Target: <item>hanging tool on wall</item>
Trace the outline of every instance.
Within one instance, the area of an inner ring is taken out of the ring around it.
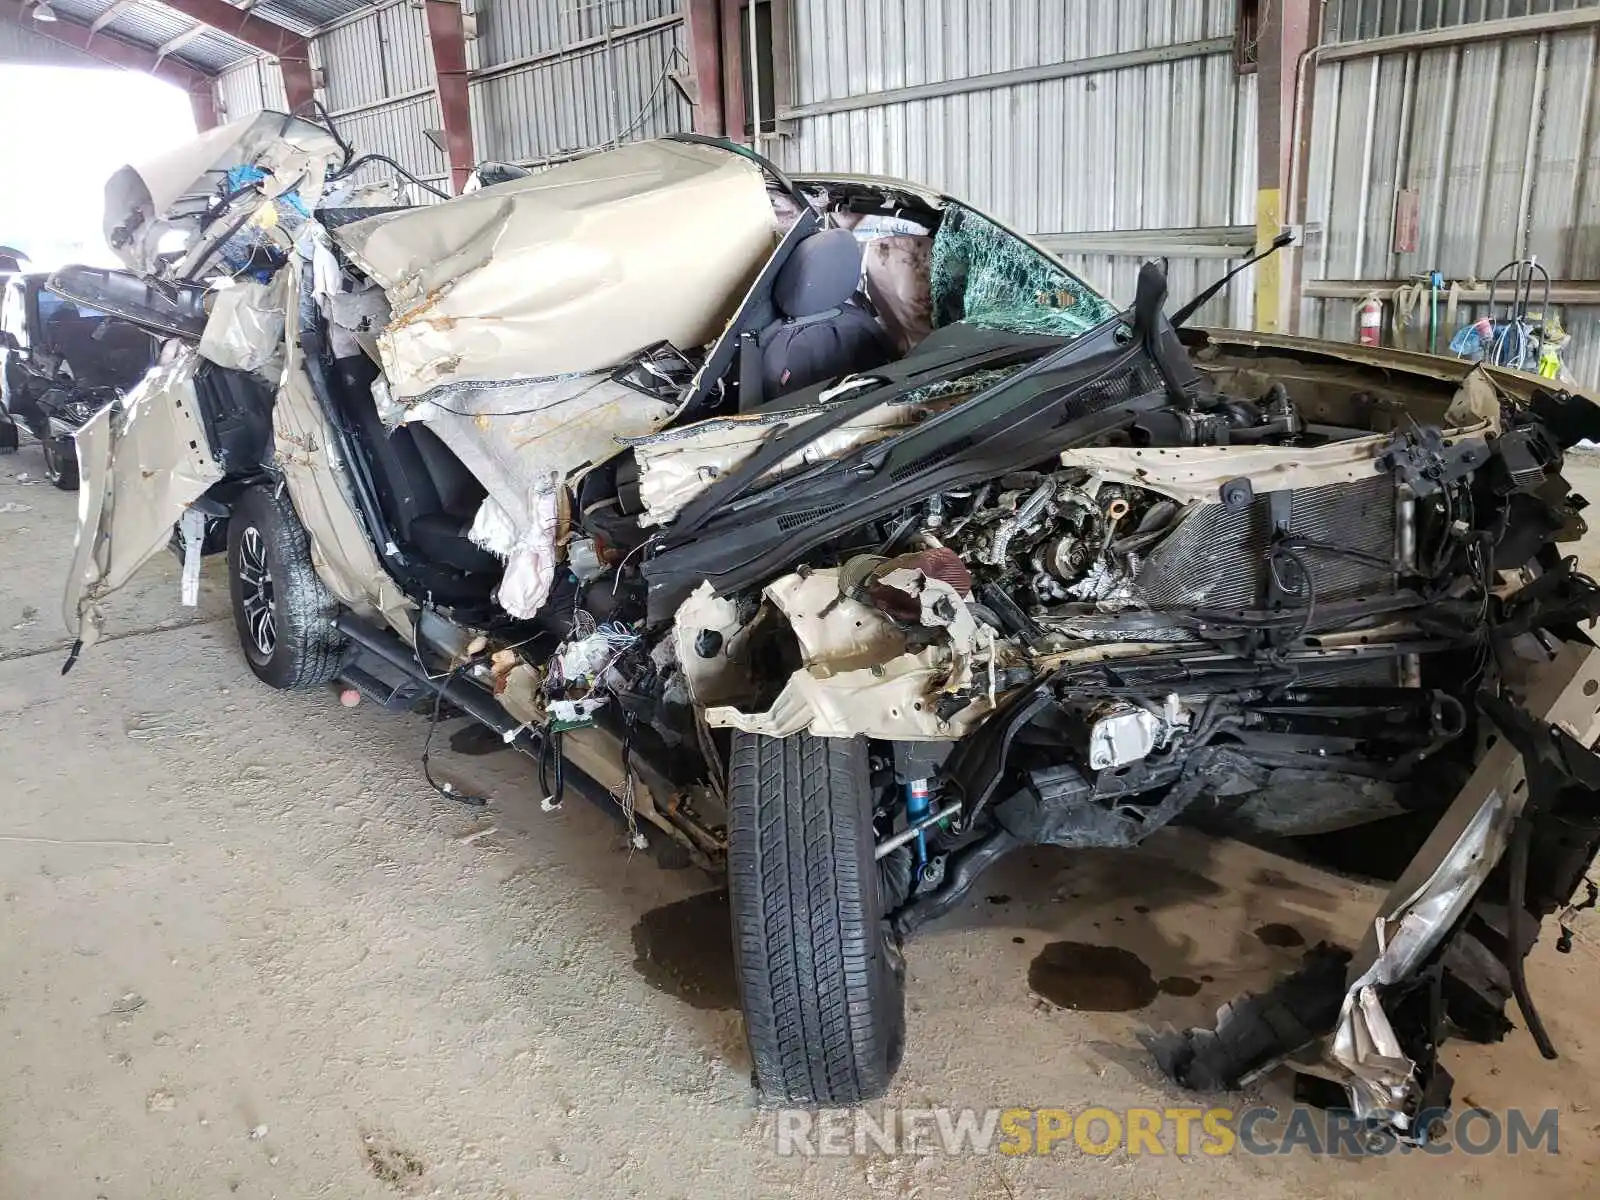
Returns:
[[[1441,272],[1435,270],[1429,273],[1430,300],[1429,353],[1438,354],[1439,308],[1439,294],[1443,290],[1445,281]],[[1449,321],[1453,325],[1456,302],[1456,288],[1452,287],[1450,295],[1449,310]]]
[[[1489,283],[1488,317],[1494,328],[1485,358],[1493,364],[1531,371],[1537,371],[1543,348],[1544,323],[1550,315],[1551,278],[1548,270],[1532,258],[1509,262],[1497,270]],[[1542,280],[1542,303],[1536,315],[1530,309],[1531,293],[1536,277]],[[1502,320],[1498,306],[1499,289],[1508,281],[1510,285],[1510,295]]]
[[[1439,350],[1440,312],[1440,297],[1447,287],[1442,272],[1436,270],[1412,277],[1411,282],[1398,286],[1392,295],[1391,344],[1397,347],[1438,354]],[[1454,326],[1460,284],[1451,284],[1448,293],[1449,298],[1444,327]]]
[[[1548,270],[1533,257],[1504,263],[1490,279],[1486,314],[1457,330],[1448,347],[1458,357],[1541,374],[1552,379],[1561,373],[1560,349],[1568,339],[1551,307],[1551,278]],[[1536,310],[1531,304],[1534,283],[1542,285],[1541,303]]]
[[[1565,366],[1561,357],[1561,352],[1570,337],[1564,330],[1555,314],[1551,313],[1544,318],[1541,350],[1536,372],[1541,376],[1552,380],[1564,376]]]

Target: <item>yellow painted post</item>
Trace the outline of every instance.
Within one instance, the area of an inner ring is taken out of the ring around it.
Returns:
[[[1265,332],[1280,332],[1283,328],[1283,259],[1281,252],[1264,259],[1255,266],[1255,329]],[[1258,189],[1256,200],[1256,251],[1265,250],[1283,228],[1282,194],[1279,188]]]

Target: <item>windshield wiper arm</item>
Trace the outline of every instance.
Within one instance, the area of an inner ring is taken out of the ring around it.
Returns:
[[[1295,241],[1295,233],[1290,230],[1284,230],[1264,249],[1255,253],[1230,270],[1171,315],[1170,324],[1175,328],[1181,327],[1193,313],[1220,292],[1236,275]]]

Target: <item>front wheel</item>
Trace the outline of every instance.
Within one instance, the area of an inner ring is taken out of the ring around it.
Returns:
[[[767,1103],[851,1105],[883,1095],[898,1065],[904,1038],[904,969],[898,942],[885,919],[874,858],[873,798],[865,739],[823,739],[804,734],[781,739],[734,732],[729,777],[728,869],[736,967],[748,1039],[761,1099]]]
[[[228,560],[232,606],[241,647],[252,673],[270,686],[282,690],[310,689],[333,681],[340,667],[343,644],[334,624],[338,603],[315,572],[306,535],[286,494],[267,485],[246,488],[233,508],[228,524]]]

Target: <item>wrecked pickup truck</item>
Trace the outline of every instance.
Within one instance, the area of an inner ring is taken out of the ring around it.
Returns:
[[[788,1103],[849,1104],[885,1091],[906,1039],[902,941],[961,902],[985,868],[1020,845],[1131,847],[1174,820],[1279,840],[1378,823],[1415,830],[1415,856],[1356,956],[1322,955],[1283,990],[1236,1002],[1217,1027],[1155,1038],[1157,1058],[1181,1083],[1221,1088],[1284,1058],[1341,1084],[1362,1116],[1407,1138],[1449,1085],[1437,1048],[1445,1025],[1484,1040],[1505,1035],[1509,1000],[1545,1045],[1521,967],[1542,922],[1573,897],[1596,851],[1600,658],[1582,626],[1600,610],[1600,591],[1560,551],[1584,526],[1562,472],[1563,449],[1600,431],[1600,410],[1549,381],[1416,354],[1186,327],[1194,302],[1167,316],[1162,268],[1147,264],[1126,308],[1105,299],[1044,251],[961,201],[900,180],[787,176],[744,148],[687,135],[623,147],[427,206],[351,179],[352,152],[329,127],[267,113],[111,181],[106,229],[114,249],[172,293],[223,278],[200,337],[173,335],[158,367],[78,435],[86,502],[64,614],[83,652],[100,636],[108,598],[146,556],[174,543],[191,603],[204,553],[225,553],[241,650],[255,675],[278,689],[343,683],[396,707],[469,714],[531,759],[548,807],[595,783],[637,832],[728,876],[742,1005],[760,1093]]]

